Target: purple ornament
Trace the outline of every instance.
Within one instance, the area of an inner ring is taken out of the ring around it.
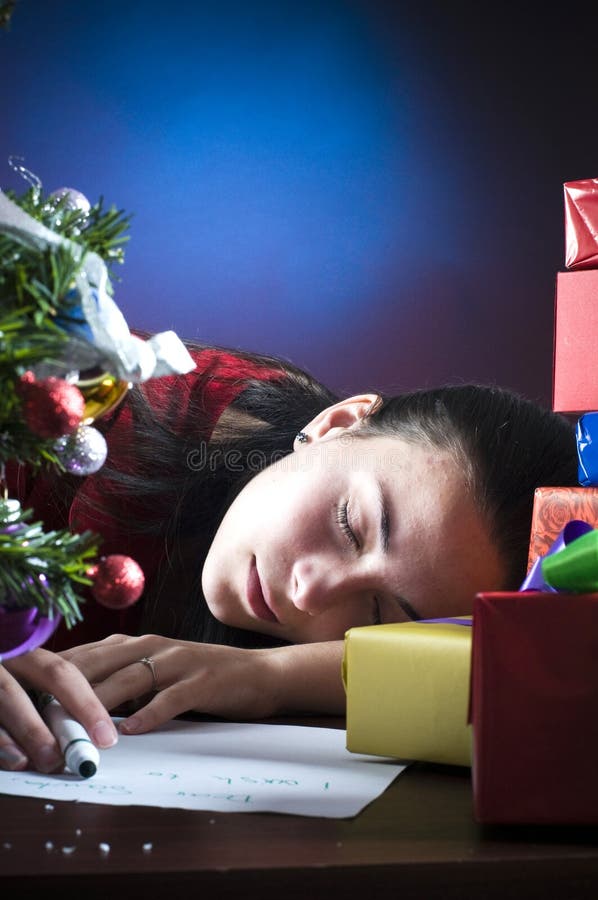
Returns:
[[[35,608],[9,608],[0,606],[0,663],[37,648],[48,640],[58,626],[62,617],[56,612],[52,618],[44,616]]]

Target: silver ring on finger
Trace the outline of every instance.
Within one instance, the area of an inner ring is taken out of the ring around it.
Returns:
[[[155,662],[152,658],[148,656],[141,658],[138,662],[148,668],[151,674],[152,678],[152,691],[158,691],[158,685],[157,672]]]

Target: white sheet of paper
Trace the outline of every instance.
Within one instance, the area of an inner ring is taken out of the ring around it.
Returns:
[[[173,721],[154,732],[132,736],[121,735],[116,746],[101,753],[100,768],[94,777],[85,779],[70,774],[46,775],[30,772],[0,772],[0,793],[54,800],[70,800],[112,805],[136,805],[230,812],[272,812],[332,818],[353,817],[384,791],[406,767],[394,760],[351,753],[346,748],[345,730],[302,726]]]

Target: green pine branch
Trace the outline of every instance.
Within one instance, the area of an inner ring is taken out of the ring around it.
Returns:
[[[100,197],[88,212],[78,209],[70,209],[68,196],[56,198],[33,186],[20,195],[10,190],[5,192],[6,196],[32,217],[54,232],[81,245],[85,251],[93,251],[101,257],[114,275],[113,265],[124,263],[124,246],[129,240],[128,230],[130,226],[131,216],[113,206],[106,209],[104,198]]]
[[[23,244],[0,227],[0,490],[4,464],[12,459],[26,465],[35,472],[46,465],[62,466],[54,451],[55,440],[39,438],[29,430],[24,420],[22,404],[18,389],[21,375],[41,365],[64,367],[72,335],[61,326],[80,317],[76,277],[86,252],[98,253],[110,271],[124,260],[124,250],[130,218],[114,207],[106,209],[102,198],[87,212],[68,208],[68,196],[57,199],[43,194],[40,188],[32,186],[19,196],[7,191],[7,196],[33,218],[77,246],[54,245],[41,249]],[[74,535],[69,531],[45,531],[42,522],[31,522],[32,510],[15,510],[16,504],[3,501],[0,493],[0,605],[10,608],[36,608],[45,616],[62,615],[68,628],[81,619],[80,605],[85,601],[83,589],[92,583],[87,573],[98,557],[100,538],[89,531]],[[0,4],[1,17],[7,4]]]
[[[20,196],[9,190],[7,196],[33,218],[54,232],[76,243],[77,247],[54,245],[42,249],[27,246],[0,229],[0,464],[13,458],[36,467],[48,462],[60,465],[52,449],[53,441],[44,440],[29,432],[22,420],[21,405],[17,390],[18,380],[26,371],[42,363],[58,364],[66,355],[70,336],[60,325],[64,320],[76,316],[79,300],[75,287],[75,278],[81,266],[81,257],[87,252],[96,252],[110,269],[124,262],[124,246],[128,240],[129,216],[114,207],[106,208],[102,197],[88,212],[68,208],[68,197],[54,198],[31,186]]]
[[[22,510],[17,514],[5,503],[0,500],[0,605],[12,608],[29,608],[35,605],[41,614],[51,618],[58,614],[62,615],[68,628],[82,619],[79,605],[86,601],[80,589],[93,583],[87,573],[99,552],[99,538],[89,531],[74,535],[66,530],[44,532],[41,522],[29,522],[32,510]]]

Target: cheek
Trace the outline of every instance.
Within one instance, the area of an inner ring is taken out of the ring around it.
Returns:
[[[327,498],[324,488],[302,478],[288,476],[275,478],[267,485],[255,485],[257,489],[251,499],[251,504],[247,508],[247,512],[255,526],[255,534],[258,538],[262,537],[279,547],[292,549],[294,553],[313,551],[325,538],[329,538],[332,519],[332,501]]]

